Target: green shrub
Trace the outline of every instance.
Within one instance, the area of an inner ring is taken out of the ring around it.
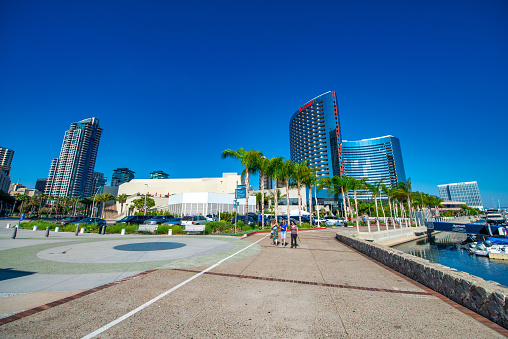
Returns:
[[[204,234],[206,234],[207,235],[212,233],[212,229],[210,225],[206,225],[205,223],[205,229]]]
[[[37,221],[32,221],[24,223],[21,223],[19,227],[21,229],[33,229],[34,226],[38,226],[38,230],[44,230],[48,227],[50,227],[50,230],[54,230],[56,226],[55,223],[43,220],[35,220]],[[11,224],[12,227],[15,224]]]
[[[304,229],[310,228],[314,228],[314,226],[312,226],[308,223],[305,223],[305,222],[301,224],[300,227],[301,228],[306,228]]]
[[[138,228],[138,224],[134,224],[128,225],[125,223],[118,223],[120,224],[112,225],[107,225],[106,229],[106,233],[111,234],[120,234],[122,229],[125,229],[125,233],[127,234],[131,234],[135,232]]]
[[[205,225],[205,234],[206,232],[206,227],[208,226],[210,229],[210,233],[221,233],[228,229],[229,227],[228,223],[223,221],[214,221],[210,222],[206,222]]]
[[[157,234],[168,234],[169,229],[172,229],[172,233],[173,235],[177,234],[181,234],[183,233],[183,229],[181,226],[177,225],[172,226],[168,225],[159,225],[157,230]]]

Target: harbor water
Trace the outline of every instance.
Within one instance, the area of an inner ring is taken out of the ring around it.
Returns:
[[[466,250],[459,247],[458,243],[465,238],[460,238],[458,234],[454,234],[443,232],[437,234],[430,239],[426,238],[410,242],[395,246],[393,248],[428,260],[452,268],[480,277],[485,280],[493,281],[508,287],[508,260],[497,260],[486,257],[480,257],[470,254]]]

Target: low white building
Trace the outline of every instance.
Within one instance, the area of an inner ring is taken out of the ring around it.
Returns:
[[[182,193],[173,195],[168,197],[168,211],[170,214],[187,215],[198,215],[217,214],[227,212],[231,213],[235,211],[234,201],[235,195],[233,194],[202,192],[194,192],[190,193]],[[246,199],[238,199],[238,205],[236,211],[240,214],[245,214],[245,205]],[[249,212],[256,212],[256,201],[255,197],[250,197],[249,202]]]

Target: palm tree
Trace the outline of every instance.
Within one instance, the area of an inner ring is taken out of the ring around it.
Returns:
[[[376,218],[378,231],[380,231],[379,215],[378,210],[377,195],[379,194],[382,183],[384,179],[381,179],[381,180],[372,184],[368,183],[366,184],[366,188],[369,190],[372,195],[373,200],[374,198],[376,213]]]
[[[314,168],[308,167],[309,169],[308,173],[306,175],[303,180],[303,184],[307,187],[308,191],[308,195],[310,218],[310,224],[312,225],[313,208],[312,207],[312,188],[317,185],[318,181],[318,178],[316,174],[315,175],[316,169]]]
[[[301,188],[306,178],[311,172],[310,168],[308,166],[306,161],[305,161],[301,163],[296,163],[294,164],[294,168],[293,179],[295,180],[297,188],[298,194],[298,203],[299,219],[299,223],[301,226]]]
[[[408,210],[409,224],[410,228],[412,225],[412,221],[411,200],[411,193],[412,189],[411,178],[409,178],[404,182],[399,182],[398,187],[401,191],[406,197],[408,205]]]
[[[39,205],[37,214],[40,216],[41,207],[44,200],[45,203],[46,195],[43,193],[39,195]]]
[[[274,194],[275,216],[277,221],[278,211],[278,197],[279,193],[277,184],[279,179],[283,177],[283,168],[284,162],[283,157],[277,157],[269,160],[268,166],[265,169],[265,174],[274,179]]]
[[[387,199],[388,197],[388,202],[390,210],[390,217],[392,221],[393,222],[394,222],[392,209],[391,200],[394,197],[395,191],[393,187],[383,185],[382,187],[381,185],[381,190],[382,190],[385,195],[386,193]],[[394,224],[394,230],[395,228],[395,222]],[[388,226],[387,224],[387,228],[388,230]]]
[[[262,156],[258,159],[257,164],[258,170],[260,178],[261,202],[261,221],[262,229],[264,229],[264,215],[265,195],[265,191],[264,193],[265,187],[264,188],[266,173],[268,169],[269,163],[270,162],[266,157]]]
[[[227,149],[223,151],[221,157],[222,159],[231,158],[235,159],[240,160],[242,164],[245,168],[243,172],[245,176],[246,192],[245,217],[245,223],[248,224],[248,207],[249,191],[250,183],[249,174],[257,173],[258,169],[257,165],[259,157],[263,154],[258,151],[250,150],[248,151],[242,148],[235,151],[231,149]]]
[[[103,194],[99,194],[96,200],[96,201],[100,201],[102,203],[101,205],[102,208],[101,213],[101,217],[103,220],[105,210],[104,206],[107,201],[115,200],[115,196],[110,193],[101,193]]]
[[[121,212],[120,214],[124,213],[123,212],[123,205],[127,200],[128,197],[127,194],[123,193],[125,194],[121,194],[116,197],[116,201],[120,203],[121,205]]]
[[[359,223],[358,219],[359,217],[358,204],[357,195],[357,191],[362,189],[365,188],[366,181],[367,179],[366,178],[358,179],[352,178],[351,181],[351,187],[350,185],[351,190],[353,190],[355,204],[356,216],[356,220],[357,232],[359,228]]]
[[[295,163],[289,160],[285,160],[283,164],[282,169],[281,176],[283,176],[278,179],[283,179],[285,183],[287,196],[286,200],[288,224],[289,224],[290,207],[289,200],[290,200],[289,195],[289,190],[290,182],[295,176]]]

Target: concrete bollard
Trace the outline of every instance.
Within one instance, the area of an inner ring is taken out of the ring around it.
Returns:
[[[46,228],[45,237],[49,237],[50,227],[49,226]]]
[[[37,226],[34,226],[33,229],[33,231],[37,231]]]
[[[172,229],[169,229],[168,231],[168,235],[171,236],[172,236]]]
[[[85,228],[81,228],[80,233],[80,234],[84,234],[85,232]]]
[[[371,232],[370,225],[370,220],[368,217],[367,220],[368,232]]]
[[[9,222],[6,227],[6,228],[10,228],[11,224]]]
[[[122,229],[121,231],[121,235],[125,235],[125,229]]]
[[[79,232],[79,224],[76,228],[75,235],[76,236],[78,236]]]
[[[56,227],[55,230],[55,232],[59,232],[60,227]]]
[[[11,236],[12,239],[15,239],[17,234],[17,229],[18,228],[14,227],[13,232]]]

